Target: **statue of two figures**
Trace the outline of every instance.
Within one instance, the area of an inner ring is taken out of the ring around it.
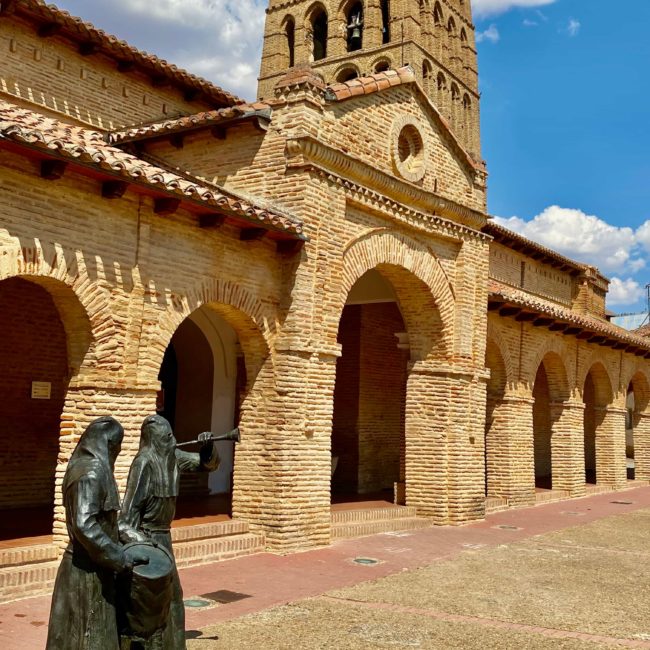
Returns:
[[[211,433],[199,435],[200,450],[197,454],[179,450],[170,423],[158,414],[146,418],[143,423],[139,451],[130,469],[124,502],[121,506],[113,471],[124,435],[123,427],[113,417],[103,417],[91,423],[82,436],[69,462],[62,486],[69,541],[56,578],[50,617],[47,650],[182,650],[186,649],[184,611],[182,591],[172,549],[170,526],[174,517],[181,472],[214,471],[220,463]]]

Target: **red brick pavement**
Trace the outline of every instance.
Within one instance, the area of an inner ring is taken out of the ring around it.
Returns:
[[[452,558],[468,548],[479,548],[517,541],[541,534],[583,524],[613,515],[650,507],[650,486],[616,493],[612,492],[579,499],[492,514],[484,521],[460,527],[434,527],[405,533],[383,534],[358,539],[339,541],[330,547],[283,556],[265,553],[180,571],[186,598],[221,590],[247,594],[246,598],[210,609],[187,611],[187,630],[194,630],[274,606],[318,595],[330,590],[356,584],[422,566],[444,558]],[[41,597],[18,601],[0,606],[0,642],[6,650],[34,650],[45,646],[50,597]],[[369,557],[379,560],[379,564],[365,567],[351,562],[355,557]],[[642,642],[630,642],[630,647],[650,647]],[[616,500],[633,502],[629,505],[611,503]],[[562,631],[548,630],[545,635]]]

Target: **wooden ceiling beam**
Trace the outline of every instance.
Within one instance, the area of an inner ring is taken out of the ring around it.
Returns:
[[[534,320],[538,317],[538,313],[532,313],[523,311],[514,318],[518,322],[530,322]]]
[[[51,37],[55,35],[61,31],[61,24],[54,22],[45,22],[38,27],[37,32],[38,36],[42,38],[47,38]]]
[[[557,332],[562,332],[566,331],[569,327],[569,324],[565,323],[554,323],[549,327],[550,331]]]
[[[124,181],[105,181],[102,185],[102,194],[103,198],[110,199],[115,199],[122,198],[128,188],[128,183]]]
[[[78,47],[79,54],[82,56],[90,56],[98,52],[98,47],[96,43],[90,42],[81,42]]]
[[[300,240],[279,240],[276,244],[276,248],[277,252],[282,254],[291,255],[296,253],[304,247],[304,241]]]
[[[521,308],[510,306],[505,306],[500,309],[499,314],[504,317],[511,317],[516,315],[521,312]]]
[[[59,160],[48,159],[41,162],[41,167],[40,174],[41,178],[52,181],[61,179],[64,175],[68,166],[67,162]]]

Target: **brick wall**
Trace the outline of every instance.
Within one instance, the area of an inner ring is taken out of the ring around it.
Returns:
[[[40,38],[30,25],[18,18],[0,22],[0,94],[10,95],[9,100],[37,104],[43,111],[66,115],[72,119],[102,129],[110,129],[150,120],[161,119],[184,112],[197,112],[209,108],[208,104],[198,101],[187,102],[180,90],[169,87],[155,86],[150,78],[133,70],[127,73],[118,71],[116,61],[100,54],[82,56],[77,48],[61,37]]]
[[[60,422],[67,382],[68,369],[65,331],[54,302],[46,290],[36,284],[19,279],[9,279],[0,282],[0,384],[2,403],[0,411],[0,508],[52,505],[54,498],[54,480],[59,443]],[[31,385],[33,381],[51,382],[51,400],[31,400]]]

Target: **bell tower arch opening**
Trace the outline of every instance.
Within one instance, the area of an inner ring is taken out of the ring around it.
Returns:
[[[424,92],[435,106],[449,119],[451,128],[470,154],[480,160],[479,111],[448,111],[453,104],[448,88],[458,88],[458,97],[468,96],[468,105],[479,105],[478,72],[475,32],[469,3],[462,0],[431,1],[409,0],[399,3],[383,0],[368,2],[355,0],[294,0],[288,13],[287,3],[270,0],[267,15],[258,90],[258,98],[263,99],[272,97],[276,85],[293,65],[309,65],[323,78],[326,84],[340,83],[339,74],[344,66],[355,67],[361,76],[377,73],[373,66],[379,60],[389,60],[394,67],[411,65]],[[441,72],[449,81],[444,89],[429,81]]]

